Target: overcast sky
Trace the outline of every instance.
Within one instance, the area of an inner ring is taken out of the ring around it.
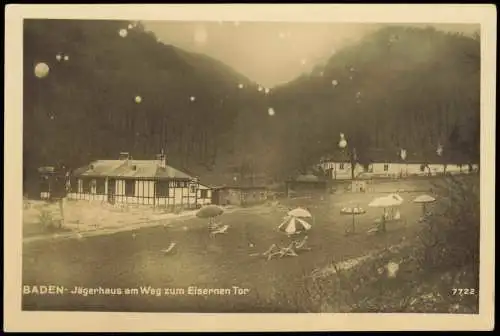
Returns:
[[[250,79],[270,88],[271,87],[292,80],[301,74],[312,69],[314,65],[326,59],[337,50],[350,43],[354,43],[366,34],[382,26],[374,24],[334,23],[298,23],[223,22],[151,21],[144,23],[146,29],[152,31],[164,43],[174,45],[183,49],[206,54],[227,64]],[[468,33],[476,31],[478,27],[474,25],[456,25],[448,24],[437,26],[438,29]]]

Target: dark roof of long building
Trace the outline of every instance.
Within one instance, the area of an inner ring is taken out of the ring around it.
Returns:
[[[101,177],[132,178],[144,178],[167,179],[192,180],[193,177],[182,171],[167,165],[162,167],[157,160],[98,160],[77,169],[72,174],[76,176]]]
[[[213,188],[217,188],[248,189],[260,189],[267,188],[267,182],[265,177],[256,174],[255,176],[242,178],[239,174],[219,173],[209,173],[205,172],[200,174],[200,183]]]
[[[289,179],[289,181],[299,182],[308,183],[323,183],[325,182],[325,178],[311,174],[301,174],[297,176],[296,176],[293,178]]]

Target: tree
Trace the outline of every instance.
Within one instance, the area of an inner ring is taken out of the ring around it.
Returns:
[[[444,173],[446,174],[447,163],[451,162],[462,163],[463,157],[460,153],[461,152],[462,142],[460,135],[460,131],[459,127],[456,123],[452,128],[447,140],[447,145],[444,151],[443,160],[444,158]]]
[[[25,162],[28,173],[43,164],[63,160],[74,168],[99,158],[109,158],[124,150],[131,151],[136,158],[151,158],[168,142],[170,162],[190,166],[200,161],[212,167],[221,149],[232,143],[219,140],[225,132],[236,132],[233,127],[235,106],[250,105],[233,91],[239,82],[251,87],[250,81],[227,66],[206,56],[189,53],[175,47],[159,43],[154,35],[145,32],[141,24],[129,29],[127,37],[122,37],[117,33],[131,23],[126,21],[50,20],[26,20],[24,26],[24,147],[29,156]],[[33,64],[41,60],[47,62],[50,68],[49,75],[41,80],[33,75]],[[250,128],[238,130],[243,136],[252,132]],[[58,62],[55,55],[69,55],[68,62],[60,57]],[[134,100],[137,95],[143,98],[139,105]],[[253,110],[249,108],[242,114],[250,114]]]

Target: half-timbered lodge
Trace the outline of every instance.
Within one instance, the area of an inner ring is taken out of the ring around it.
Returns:
[[[208,187],[201,185],[197,179],[180,170],[167,165],[165,155],[159,153],[155,160],[132,160],[127,153],[121,153],[119,160],[98,160],[91,163],[74,171],[71,177],[68,199],[98,200],[116,203],[141,204],[162,207],[180,207],[185,209],[196,208],[202,205],[211,203],[211,191]]]

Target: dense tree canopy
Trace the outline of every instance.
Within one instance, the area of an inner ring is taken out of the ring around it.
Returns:
[[[296,80],[271,90],[269,94],[257,90],[257,85],[227,66],[206,56],[187,52],[159,42],[153,34],[144,30],[141,24],[119,21],[51,20],[24,20],[24,165],[27,176],[39,166],[59,164],[74,168],[100,158],[115,159],[120,151],[129,151],[134,158],[151,158],[163,148],[172,164],[199,172],[206,170],[224,172],[231,166],[241,170],[264,171],[273,176],[282,177],[317,163],[320,157],[336,149],[339,133],[345,133],[350,146],[356,146],[360,161],[366,148],[406,148],[410,151],[427,151],[440,143],[450,148],[446,155],[460,155],[468,160],[478,161],[479,131],[480,50],[479,39],[427,29],[395,27],[382,29],[351,47],[341,50],[322,66]],[[44,61],[50,68],[48,76],[41,78],[34,77],[34,65]],[[127,36],[121,37],[118,31],[127,28]]]
[[[273,98],[276,110],[286,115],[282,140],[284,152],[296,151],[298,157],[310,156],[312,160],[336,150],[340,132],[344,133],[351,147],[355,147],[360,161],[364,159],[363,152],[370,148],[382,148],[392,152],[402,148],[421,154],[434,152],[439,144],[444,144],[444,152],[450,160],[466,162],[478,162],[479,148],[480,47],[478,39],[457,34],[452,34],[429,29],[390,27],[378,31],[351,47],[340,51],[330,59],[326,66],[316,69],[313,73],[276,89]],[[454,130],[454,144],[447,143]]]

